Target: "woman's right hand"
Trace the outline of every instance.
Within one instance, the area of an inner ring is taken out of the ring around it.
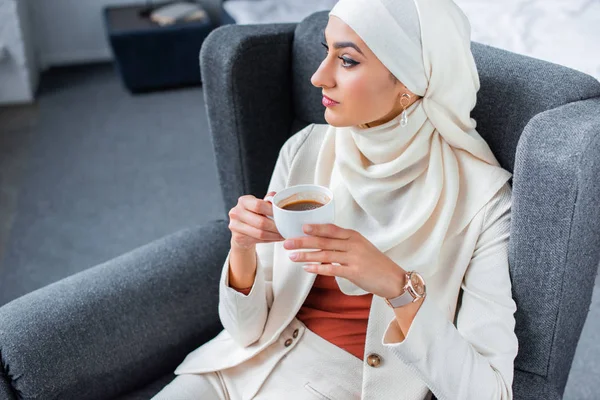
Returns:
[[[230,222],[229,223],[229,228],[232,234],[231,244],[232,249],[247,250],[253,249],[257,243],[266,243],[282,241],[285,239],[279,234],[274,221],[266,216],[273,216],[273,211],[272,204],[267,201],[259,199],[251,195],[246,195],[240,197],[236,206],[229,211]],[[275,192],[269,192],[265,198],[270,195],[275,195]]]

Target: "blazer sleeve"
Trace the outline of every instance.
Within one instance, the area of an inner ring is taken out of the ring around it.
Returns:
[[[257,341],[261,336],[268,317],[268,312],[273,301],[272,281],[275,243],[259,243],[256,247],[257,267],[255,281],[247,296],[229,286],[229,264],[230,256],[229,253],[223,265],[219,289],[219,304],[218,309],[221,322],[224,328],[240,346],[246,347]],[[310,125],[289,138],[281,148],[268,188],[268,192],[274,191],[278,192],[286,187],[291,165],[298,150],[312,130],[313,125]]]
[[[382,343],[402,360],[413,368],[438,399],[450,399],[507,400],[512,399],[512,388],[514,361],[518,350],[518,341],[514,331],[516,304],[512,298],[508,259],[508,244],[510,228],[511,187],[507,183],[486,206],[483,226],[471,260],[461,284],[462,298],[454,326],[434,302],[426,297],[415,317],[407,335],[403,341],[395,343],[390,338],[397,337],[397,333],[391,332],[397,324],[390,324]]]

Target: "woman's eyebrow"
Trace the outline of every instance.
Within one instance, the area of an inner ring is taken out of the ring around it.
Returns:
[[[346,48],[349,47],[354,49],[364,56],[364,54],[356,44],[350,41],[347,41],[343,42],[335,42],[332,46],[336,49]],[[324,43],[327,43],[324,31],[322,32],[323,36],[323,39]]]

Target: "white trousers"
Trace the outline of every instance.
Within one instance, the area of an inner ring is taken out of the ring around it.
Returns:
[[[290,325],[298,326],[302,324],[304,331],[297,344],[284,356],[278,362],[252,399],[257,400],[273,400],[277,399],[294,400],[318,399],[323,400],[360,400],[362,388],[362,374],[363,362],[351,354],[329,342],[304,327],[301,322],[295,319]],[[178,376],[151,400],[250,400],[243,398],[241,384],[230,377],[226,370],[203,374],[183,374]],[[233,368],[252,368],[252,362],[247,362]]]

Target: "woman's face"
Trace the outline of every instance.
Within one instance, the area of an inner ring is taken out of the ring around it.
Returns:
[[[407,107],[417,100],[416,96],[391,75],[390,71],[386,68],[353,30],[339,18],[331,16],[325,30],[324,47],[327,55],[311,78],[312,85],[322,88],[323,102],[326,107],[325,118],[328,124],[338,127],[359,125],[371,127],[379,125],[389,121],[401,113],[403,108],[400,102],[401,94],[406,93],[412,97],[408,103],[404,98],[403,103]]]

